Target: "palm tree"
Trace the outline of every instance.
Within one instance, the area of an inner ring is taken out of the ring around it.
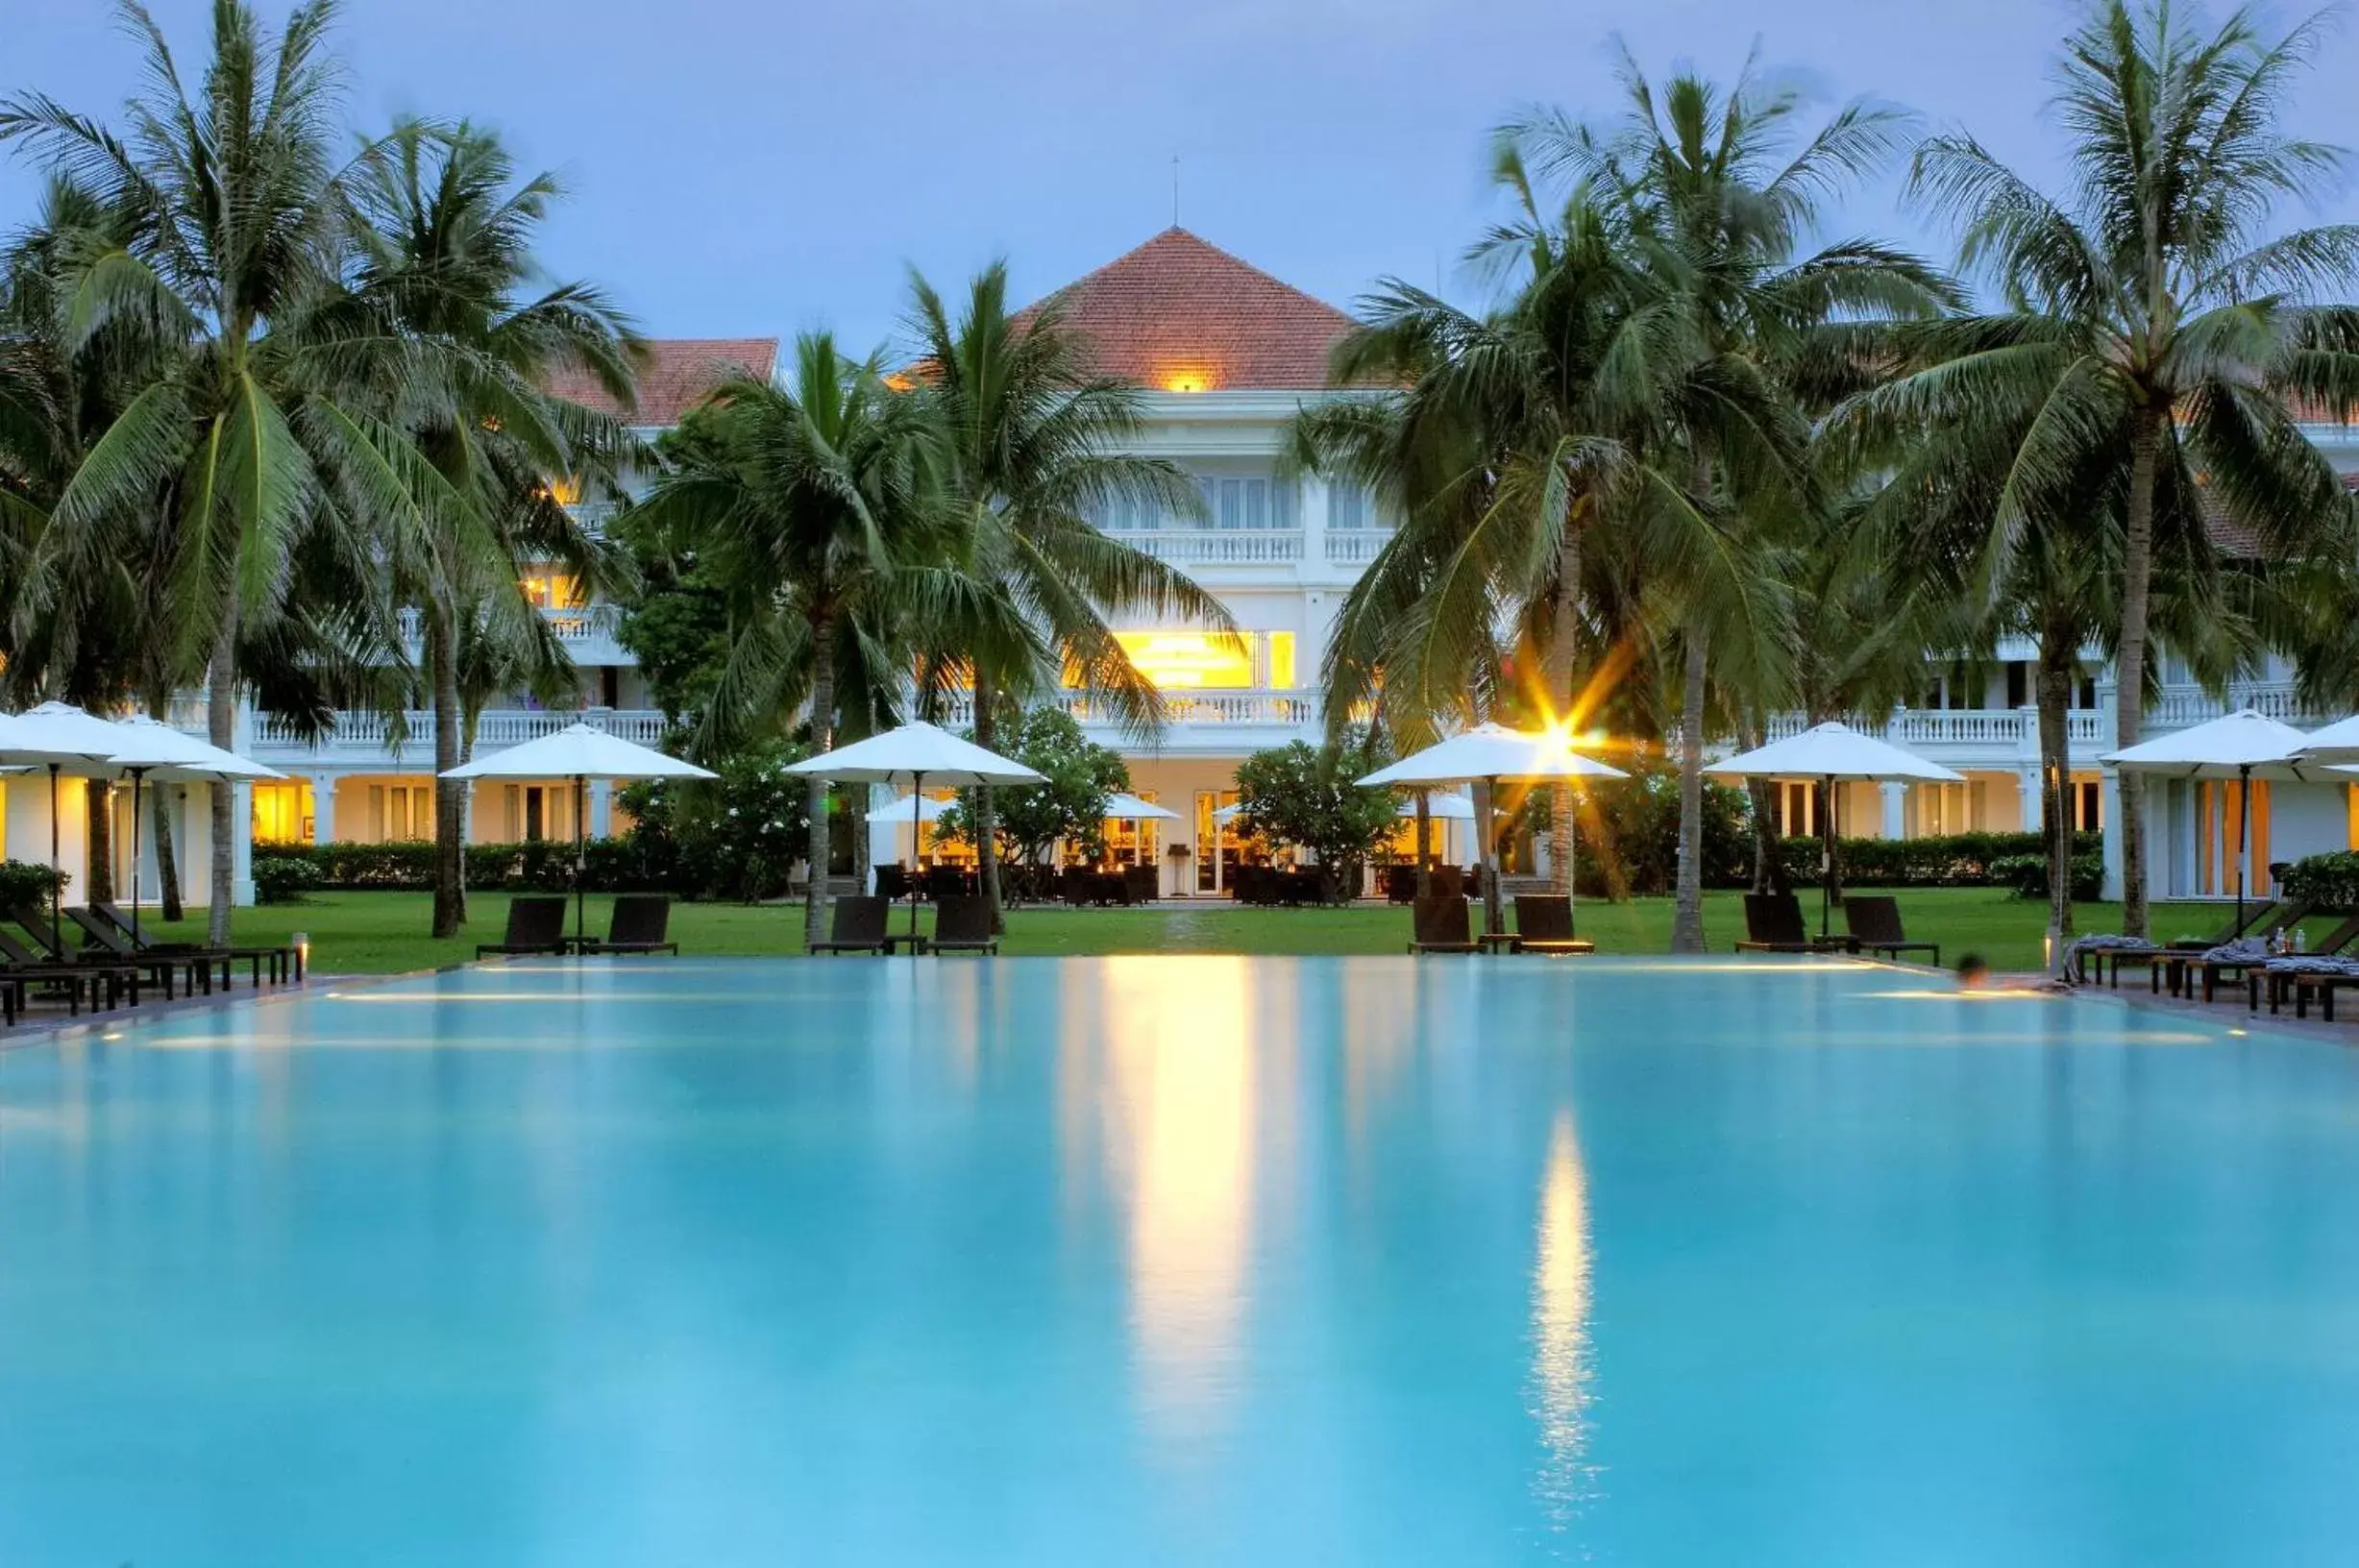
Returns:
[[[57,602],[135,533],[160,527],[168,569],[162,619],[177,630],[169,658],[176,677],[204,674],[211,741],[231,744],[238,697],[253,675],[239,662],[241,636],[269,637],[308,538],[338,533],[346,559],[362,561],[385,526],[428,532],[467,506],[392,423],[356,393],[393,347],[351,309],[343,277],[351,259],[355,179],[373,150],[354,159],[342,152],[334,63],[324,50],[333,4],[307,0],[273,37],[240,0],[215,0],[209,61],[193,96],[147,10],[124,0],[120,13],[145,45],[144,87],[127,106],[122,133],[36,92],[0,98],[0,142],[23,147],[130,225],[76,247],[61,271],[74,347],[111,330],[137,338],[147,369],[58,498],[32,561],[27,595],[35,604]],[[213,790],[210,939],[227,940],[233,889],[234,791]]]
[[[2323,14],[2273,37],[2242,7],[2207,32],[2192,8],[2152,0],[2099,0],[2063,48],[2054,101],[2075,177],[2063,197],[2047,195],[1964,134],[1932,137],[1917,151],[1910,185],[1916,199],[1960,225],[1962,265],[1995,295],[1995,309],[1946,328],[1928,368],[1897,389],[1892,403],[2022,432],[1999,459],[2010,477],[1998,495],[2002,533],[2022,527],[2036,495],[2100,471],[2120,493],[2116,746],[2135,745],[2142,732],[2159,517],[2175,497],[2192,497],[2199,475],[2215,501],[2282,553],[2304,554],[2345,502],[2330,464],[2296,427],[2297,414],[2340,419],[2359,401],[2359,313],[2341,302],[2359,279],[2359,226],[2274,231],[2280,207],[2314,195],[2345,167],[2343,150],[2287,135],[2281,124],[2294,78],[2322,37]],[[2142,936],[2149,926],[2142,779],[2120,776],[2124,929]]]
[[[1804,401],[1856,373],[1888,323],[1933,314],[1950,302],[1946,282],[1917,258],[1870,239],[1846,239],[1796,259],[1803,235],[1817,224],[1827,200],[1861,180],[1894,152],[1907,126],[1904,115],[1860,102],[1850,103],[1793,149],[1790,124],[1804,106],[1798,94],[1762,84],[1751,63],[1726,90],[1690,73],[1673,76],[1658,93],[1627,55],[1621,71],[1628,106],[1614,121],[1589,126],[1554,111],[1534,112],[1503,127],[1499,139],[1522,168],[1589,187],[1677,303],[1660,331],[1679,344],[1677,380],[1657,402],[1663,417],[1650,438],[1686,476],[1673,504],[1730,520],[1716,534],[1734,538],[1742,521],[1772,512],[1806,515],[1822,504],[1810,469]],[[1732,685],[1757,659],[1752,649],[1732,646],[1692,572],[1664,573],[1681,656],[1681,852],[1674,950],[1702,951],[1702,766],[1709,674],[1716,663]],[[1726,576],[1726,561],[1708,557],[1696,563],[1707,574]],[[1756,690],[1774,684],[1774,671],[1753,671]]]
[[[1024,700],[1071,680],[1137,734],[1151,733],[1163,721],[1163,703],[1153,684],[1134,667],[1105,618],[1119,612],[1175,615],[1232,634],[1234,625],[1221,604],[1177,570],[1102,532],[1090,521],[1110,503],[1125,500],[1189,518],[1204,514],[1202,496],[1184,472],[1170,463],[1126,453],[1143,429],[1138,390],[1091,369],[1086,344],[1066,328],[1061,304],[1053,298],[1020,316],[1008,311],[1005,263],[995,263],[973,279],[957,316],[922,277],[913,274],[911,325],[921,357],[919,391],[944,447],[944,472],[961,568],[998,603],[972,606],[995,626],[961,625],[975,641],[963,672],[971,683],[976,740],[991,747],[1002,698]],[[979,791],[975,838],[981,846],[995,844],[994,792]],[[985,848],[983,885],[997,922],[1000,889],[996,858]]]
[[[722,586],[729,601],[731,647],[701,728],[708,753],[747,734],[783,732],[806,706],[816,750],[831,749],[839,706],[838,680],[849,649],[871,620],[924,615],[956,594],[952,575],[938,569],[945,544],[942,513],[934,503],[934,440],[922,404],[887,386],[880,356],[851,362],[823,331],[798,339],[793,385],[784,389],[742,376],[723,383],[671,440],[668,466],[639,508],[640,527],[676,551],[693,552],[707,579]],[[825,779],[810,779],[805,941],[822,941],[829,849]]]
[[[432,934],[454,936],[466,918],[463,890],[465,783],[441,776],[464,761],[473,704],[462,691],[463,669],[512,674],[509,687],[571,685],[572,661],[527,597],[521,580],[530,567],[561,563],[571,580],[591,590],[614,579],[610,554],[555,500],[555,487],[612,486],[632,443],[616,421],[543,391],[552,371],[583,366],[626,406],[634,393],[635,332],[596,289],[576,282],[535,291],[534,233],[561,188],[549,173],[522,180],[498,138],[463,122],[447,130],[411,121],[399,124],[365,166],[353,193],[364,224],[354,310],[380,323],[388,343],[437,345],[421,377],[413,355],[386,355],[383,417],[403,429],[468,506],[451,509],[433,530],[396,530],[383,552],[402,597],[418,607],[434,725],[437,844]]]

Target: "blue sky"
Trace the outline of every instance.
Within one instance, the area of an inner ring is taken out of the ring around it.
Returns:
[[[1618,32],[1654,75],[1683,60],[1726,78],[1758,37],[1767,61],[1834,101],[1862,92],[1915,109],[1931,127],[1966,126],[2020,166],[2051,180],[2058,173],[2041,117],[2049,58],[2072,12],[2063,0],[914,0],[826,6],[749,0],[494,0],[487,3],[349,0],[338,35],[355,126],[377,127],[398,111],[472,116],[499,127],[529,165],[559,169],[573,191],[546,236],[552,270],[603,282],[649,331],[671,336],[780,333],[825,324],[862,347],[896,330],[908,263],[946,284],[1003,253],[1027,299],[1118,255],[1171,220],[1174,155],[1186,225],[1288,281],[1342,305],[1388,272],[1431,283],[1496,210],[1483,175],[1486,132],[1515,107],[1537,101],[1600,111],[1615,106],[1608,38]],[[11,0],[0,38],[0,87],[38,87],[75,107],[110,115],[134,82],[135,54],[100,0]],[[2359,65],[2359,29],[2335,36],[2299,108],[2303,131],[2334,138]],[[1895,212],[1888,187],[1856,201],[1844,222],[1943,252],[1948,238],[1925,219]],[[186,61],[198,59],[204,0],[151,0]],[[0,165],[0,228],[21,221],[35,185],[22,164]]]

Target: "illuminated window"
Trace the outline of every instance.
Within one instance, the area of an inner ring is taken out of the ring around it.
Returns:
[[[307,843],[312,837],[313,799],[311,786],[303,780],[280,783],[258,782],[252,787],[252,839],[257,843],[282,844]]]
[[[1273,631],[1268,634],[1268,687],[1275,690],[1292,690],[1297,684],[1296,652],[1296,634],[1291,631]]]
[[[577,477],[566,476],[549,481],[548,487],[552,498],[561,505],[572,506],[578,503],[581,498],[581,485]]]
[[[1231,638],[1194,631],[1121,631],[1114,634],[1132,662],[1157,688],[1165,690],[1248,689],[1254,686],[1254,638],[1249,633]]]
[[[520,580],[527,599],[537,607],[544,609],[578,608],[582,602],[579,581],[569,574],[550,572],[527,576]]]

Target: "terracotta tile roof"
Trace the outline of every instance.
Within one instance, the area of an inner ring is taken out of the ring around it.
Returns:
[[[715,339],[657,339],[648,341],[649,356],[641,369],[636,408],[625,408],[606,395],[592,377],[575,370],[552,377],[549,391],[641,428],[666,428],[676,425],[683,414],[720,381],[741,371],[765,380],[774,373],[780,342],[776,337]]]
[[[1026,322],[1046,303],[1058,303],[1068,327],[1087,341],[1098,372],[1166,390],[1318,389],[1327,385],[1328,352],[1354,322],[1344,312],[1271,277],[1181,228],[1173,227],[1019,313]]]

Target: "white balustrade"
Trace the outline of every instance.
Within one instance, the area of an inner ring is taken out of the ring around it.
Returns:
[[[1373,560],[1392,536],[1388,529],[1362,527],[1358,528],[1331,529],[1325,533],[1325,557],[1329,564],[1364,566]]]
[[[1311,689],[1165,692],[1164,698],[1166,723],[1174,728],[1216,725],[1300,727],[1317,722],[1322,694]],[[1117,724],[1121,717],[1102,700],[1082,693],[1068,693],[1061,700],[1067,712],[1079,723]],[[971,693],[948,693],[942,698],[937,723],[953,729],[971,727],[973,708]]]
[[[1221,529],[1187,528],[1108,530],[1108,536],[1168,564],[1187,566],[1284,564],[1301,561],[1304,551],[1304,535],[1301,529],[1250,528]]]
[[[430,762],[434,716],[430,710],[411,709],[401,715],[398,731],[391,715],[355,710],[339,711],[330,731],[314,741],[283,721],[263,718],[257,725],[254,750],[259,755],[283,757],[292,754],[327,761],[381,761],[390,756]],[[480,755],[555,732],[584,720],[611,734],[646,746],[661,742],[666,724],[662,713],[652,710],[588,710],[584,711],[492,710],[479,716],[474,752]]]
[[[580,606],[541,606],[540,613],[559,641],[570,644],[611,640],[618,630],[622,612],[619,605],[602,601]],[[398,629],[403,641],[414,647],[422,642],[423,629],[420,610],[412,606],[398,612]]]

